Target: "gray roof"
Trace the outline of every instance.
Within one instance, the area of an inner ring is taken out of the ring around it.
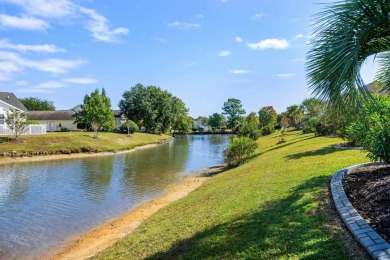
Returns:
[[[7,92],[0,92],[0,100],[6,103],[23,111],[25,112],[29,111],[27,109],[21,102],[13,93]]]
[[[377,82],[379,81],[375,81],[371,83],[366,85],[367,90],[374,92],[374,93],[387,94],[390,92],[388,91],[381,91],[382,89],[385,84],[383,83]]]
[[[74,121],[75,119],[76,118],[72,117],[75,113],[71,110],[59,110],[55,111],[31,111],[27,113],[27,116],[29,120],[70,120]]]
[[[112,111],[114,115],[114,117],[121,117],[123,113],[122,112],[121,110],[112,110]]]

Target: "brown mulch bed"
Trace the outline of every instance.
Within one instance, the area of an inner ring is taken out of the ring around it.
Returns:
[[[374,229],[385,239],[390,243],[390,165],[385,165],[374,165],[361,167],[347,173],[343,179],[343,187],[348,198],[352,204],[359,213],[373,229]]]

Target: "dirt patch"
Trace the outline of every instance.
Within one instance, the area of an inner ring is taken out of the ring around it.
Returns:
[[[182,182],[170,188],[168,192],[162,196],[144,203],[118,218],[108,223],[103,225],[92,231],[80,237],[76,238],[69,244],[64,246],[55,252],[54,252],[42,257],[45,259],[83,259],[88,258],[107,248],[134,231],[145,220],[151,216],[163,207],[174,201],[181,199],[200,186],[210,178],[205,176],[212,176],[224,170],[226,166],[222,165],[195,172],[191,176],[184,178]]]
[[[363,166],[348,172],[343,179],[343,187],[348,198],[354,207],[370,226],[374,229],[385,239],[390,243],[390,165],[372,165],[368,166]]]

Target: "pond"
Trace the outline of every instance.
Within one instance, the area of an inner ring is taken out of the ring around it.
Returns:
[[[58,247],[71,237],[87,232],[104,223],[126,212],[145,201],[163,194],[171,185],[176,183],[192,172],[223,163],[222,151],[228,146],[229,135],[190,135],[176,137],[170,142],[162,145],[129,153],[78,159],[57,160],[40,162],[18,163],[0,166],[0,259],[35,258]]]

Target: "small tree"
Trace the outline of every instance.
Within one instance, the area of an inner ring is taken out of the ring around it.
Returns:
[[[123,133],[124,130],[127,131],[128,136],[130,137],[130,134],[133,134],[134,132],[139,130],[139,128],[136,123],[131,120],[126,120],[121,126],[120,128]]]
[[[48,100],[43,100],[38,98],[32,97],[26,97],[28,98],[23,98],[19,99],[22,103],[28,110],[29,111],[53,111],[56,109],[52,101]]]
[[[219,130],[226,127],[226,119],[224,115],[216,113],[215,113],[210,116],[209,115],[208,121],[210,126],[214,129],[219,129]]]
[[[115,119],[112,111],[110,99],[107,96],[103,87],[101,95],[98,89],[92,92],[90,96],[86,95],[84,98],[84,102],[81,106],[81,110],[75,118],[81,118],[86,125],[90,125],[94,132],[94,138],[97,138],[98,132],[103,128],[106,130],[111,130],[115,128]]]
[[[6,111],[7,117],[7,118],[5,122],[9,128],[9,129],[13,131],[14,139],[19,142],[19,137],[24,130],[25,130],[27,126],[25,123],[27,119],[27,117],[25,113],[12,108],[11,107],[10,111]]]
[[[178,116],[176,121],[174,125],[174,134],[176,130],[182,133],[186,133],[189,132],[193,123],[193,119],[189,116],[185,114],[182,114]]]
[[[247,160],[249,156],[253,154],[259,145],[253,140],[247,137],[241,137],[239,138],[234,138],[227,149],[224,151],[224,155],[225,161],[230,167],[239,165]]]
[[[261,131],[263,135],[268,135],[274,132],[275,130],[275,125],[277,121],[277,113],[273,107],[274,106],[263,106],[258,113],[259,115],[259,120],[261,128]]]
[[[252,140],[256,140],[261,136],[261,132],[259,129],[259,119],[256,114],[257,113],[251,112],[248,116],[248,117],[243,120],[242,125],[239,130],[238,132],[238,136],[241,137],[248,137],[252,139]]]

